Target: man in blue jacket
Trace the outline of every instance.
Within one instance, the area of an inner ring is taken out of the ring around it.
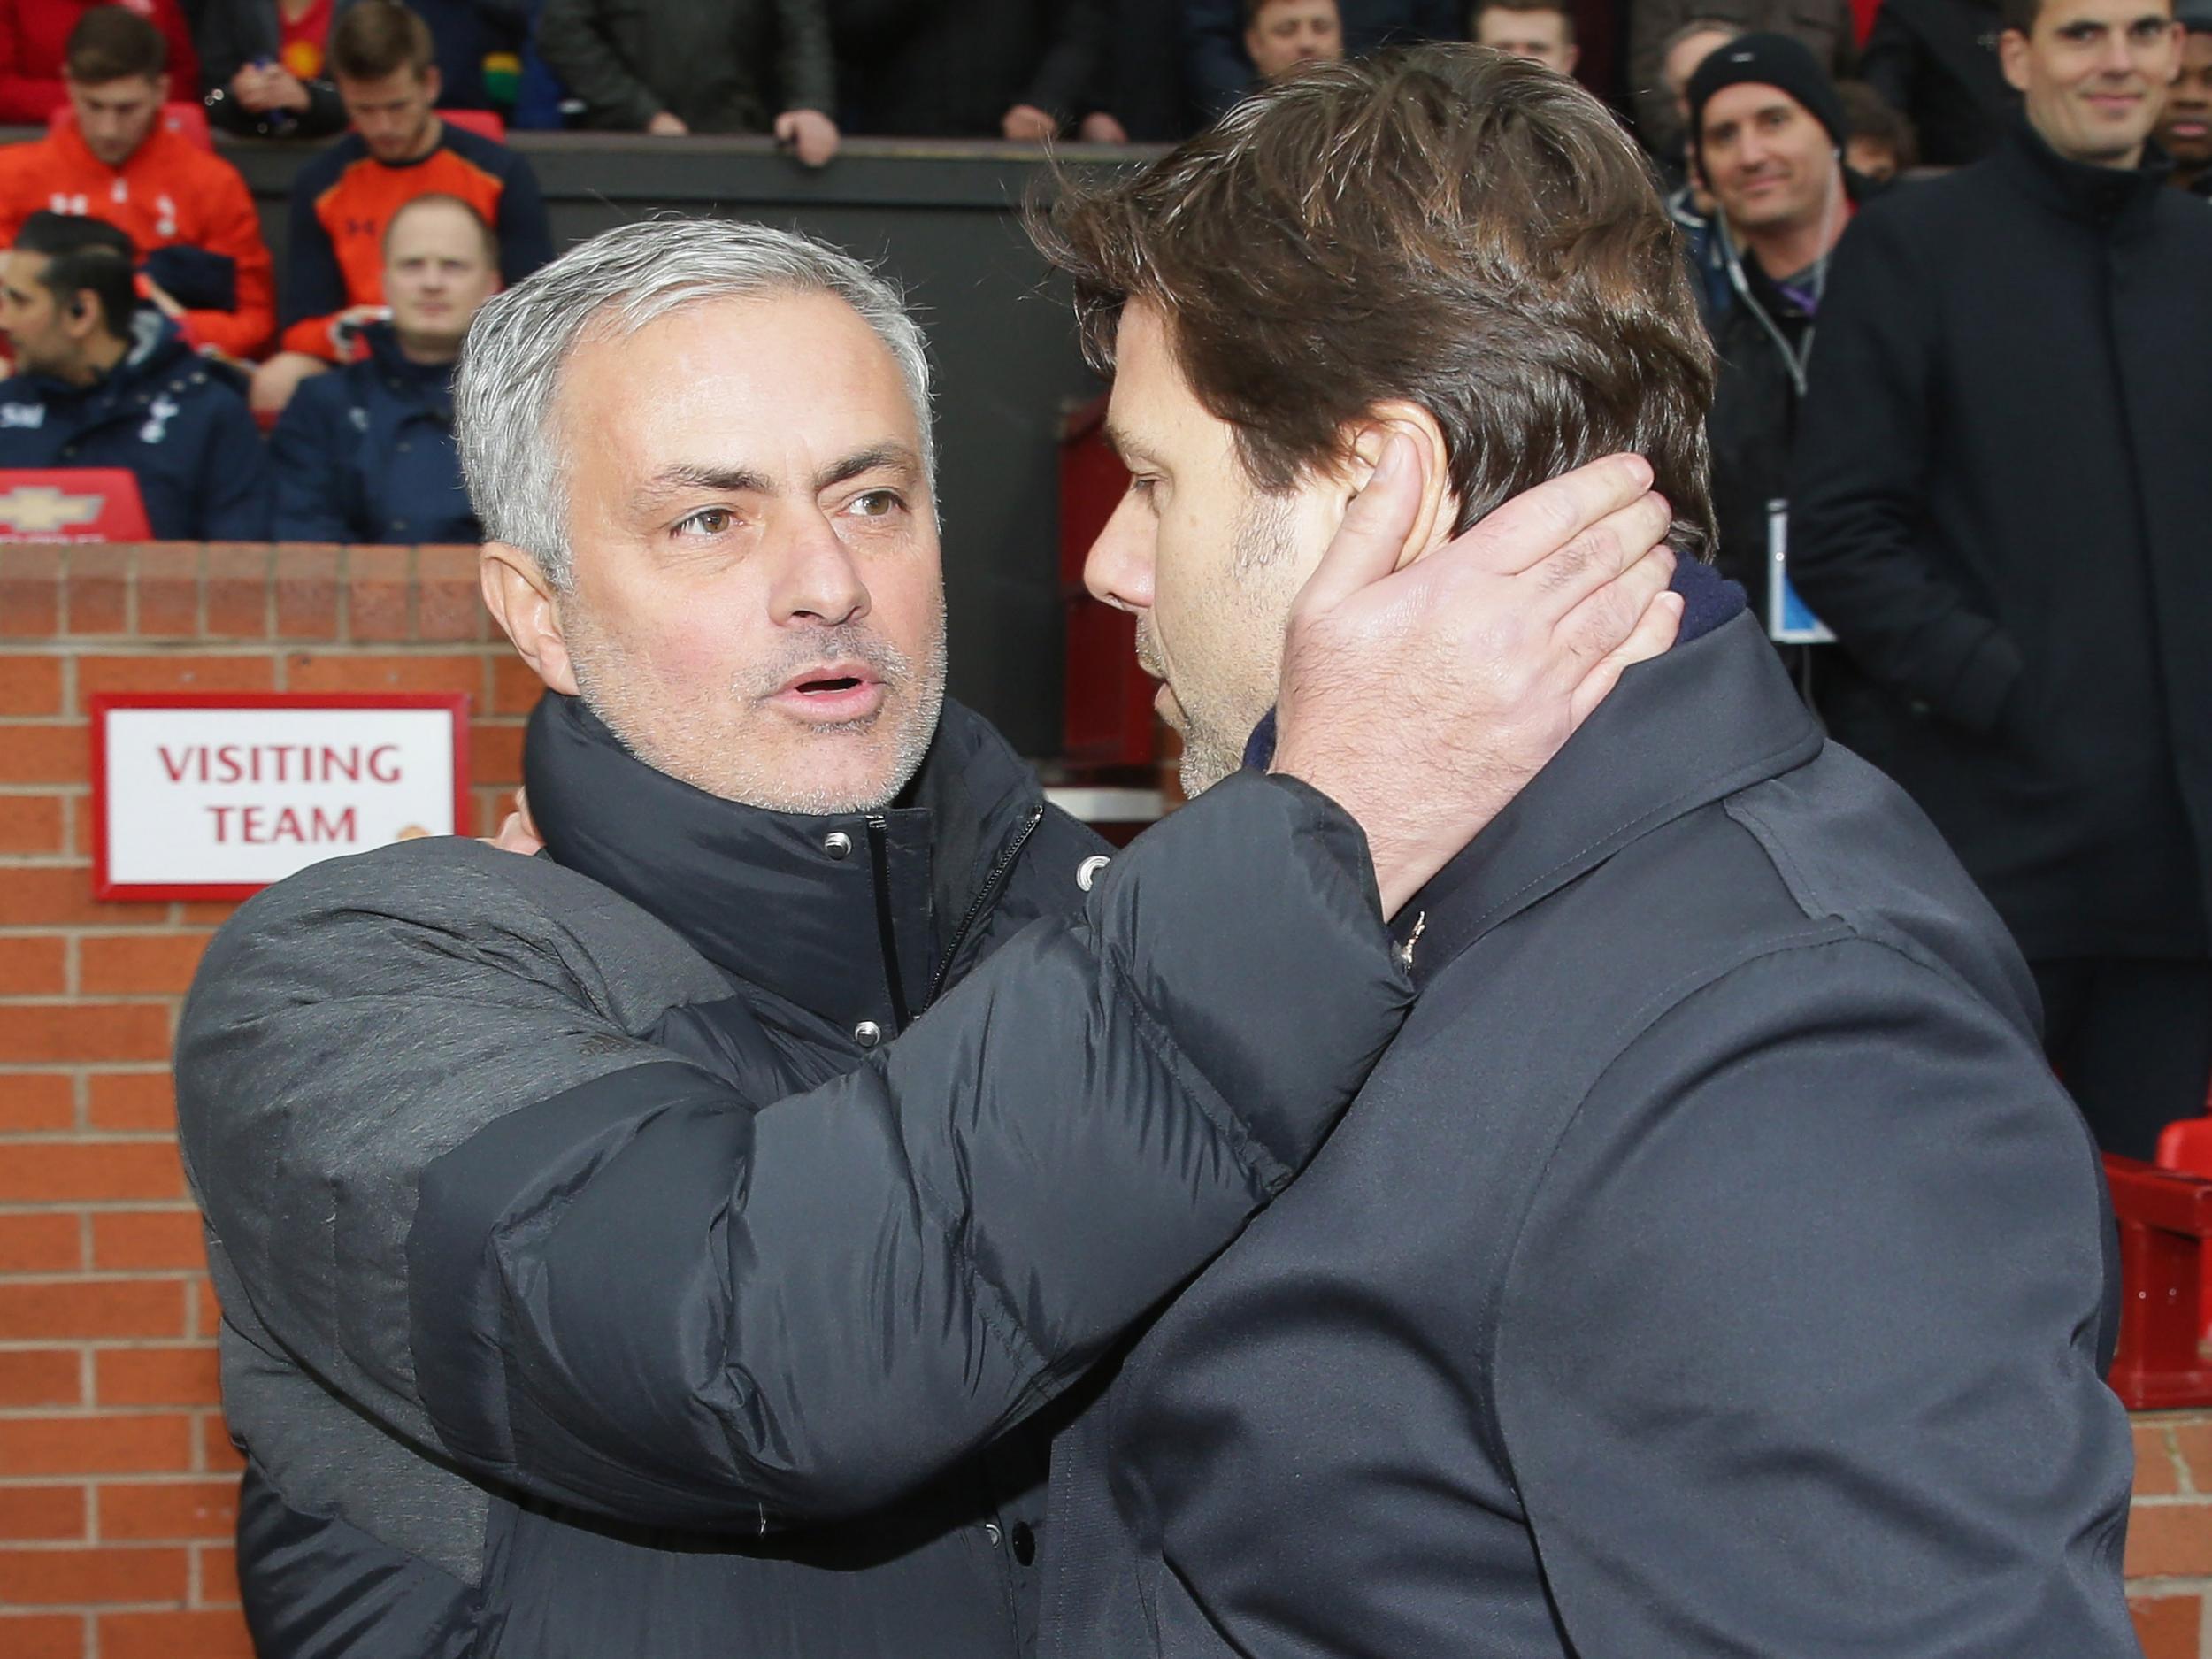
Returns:
[[[100,221],[41,211],[27,219],[12,247],[0,290],[0,321],[18,372],[0,386],[0,468],[107,467],[126,469],[136,476],[153,536],[164,540],[267,540],[271,476],[266,452],[242,397],[195,354],[173,324],[136,303],[132,242],[122,231]]]
[[[469,322],[499,283],[495,234],[472,207],[453,196],[417,196],[396,214],[385,235],[384,288],[392,317],[360,331],[366,356],[336,372],[304,381],[271,438],[277,477],[275,534],[278,540],[364,543],[475,543],[479,525],[467,500],[452,430],[452,374]]]

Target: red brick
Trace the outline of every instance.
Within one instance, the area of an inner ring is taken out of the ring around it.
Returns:
[[[274,582],[277,636],[285,639],[335,640],[338,635],[338,595],[342,553],[335,545],[281,543],[275,551]]]
[[[470,727],[470,771],[472,782],[480,786],[513,787],[520,783],[525,729],[521,725],[493,726],[479,722]]]
[[[181,1169],[173,1141],[19,1141],[10,1143],[0,1156],[0,1202],[65,1202],[180,1199],[186,1195]]]
[[[503,647],[493,661],[493,682],[491,712],[496,715],[526,715],[532,711],[547,687],[534,669],[512,650]]]
[[[332,653],[295,655],[287,660],[287,688],[291,691],[319,693],[351,692],[464,692],[480,698],[485,680],[484,657],[480,654],[375,655]]]
[[[267,657],[213,656],[176,652],[129,657],[92,656],[79,658],[77,681],[80,711],[87,708],[93,695],[111,692],[179,692],[267,691],[274,687],[273,660]]]
[[[0,1602],[29,1605],[183,1601],[188,1587],[188,1555],[179,1548],[83,1548],[80,1549],[0,1549]]]
[[[241,1602],[234,1546],[224,1544],[201,1545],[195,1549],[198,1577],[194,1605],[203,1607],[237,1607]]]
[[[480,641],[485,638],[491,623],[483,603],[478,573],[480,553],[476,547],[426,545],[417,549],[417,637],[425,641]]]
[[[100,1659],[254,1659],[254,1650],[242,1614],[234,1609],[213,1610],[118,1613],[101,1616],[97,1621]]]
[[[196,1479],[168,1482],[121,1482],[103,1484],[97,1490],[98,1530],[101,1540],[155,1541],[229,1537],[234,1529],[240,1488],[236,1480]]]
[[[17,1408],[52,1405],[75,1406],[82,1403],[82,1381],[80,1352],[74,1348],[0,1349],[0,1407]]]
[[[60,581],[63,557],[58,548],[0,545],[0,637],[49,638],[59,632]]]
[[[130,564],[134,549],[127,546],[77,545],[70,549],[65,580],[67,631],[73,635],[127,634]]]
[[[2168,1420],[2175,1449],[2184,1467],[2185,1489],[2212,1494],[2212,1423],[2193,1415]]]
[[[2135,1497],[2174,1495],[2180,1492],[2178,1472],[2168,1438],[2166,1423],[2156,1420],[2132,1423],[2135,1469],[2132,1491]]]
[[[84,1264],[79,1217],[71,1211],[42,1211],[38,1212],[0,1214],[0,1273],[69,1273],[80,1271]]]
[[[196,1209],[97,1211],[92,1214],[92,1268],[97,1271],[154,1271],[177,1269],[196,1272],[205,1270],[206,1254],[202,1220]]]
[[[87,1537],[87,1493],[81,1486],[0,1486],[0,1539],[13,1540],[84,1540]],[[4,1641],[7,1626],[0,1624],[0,1641]]]
[[[229,919],[238,908],[237,901],[186,902],[179,905],[177,915],[180,922],[191,925],[219,926]]]
[[[2196,1595],[2130,1600],[2129,1607],[2145,1659],[2200,1659],[2202,1598]]]
[[[0,853],[52,854],[63,851],[63,808],[61,796],[0,795]]]
[[[208,547],[205,584],[205,636],[220,639],[259,639],[267,637],[270,623],[273,549],[265,545],[217,545]]]
[[[173,1131],[175,1121],[173,1084],[169,1072],[92,1073],[88,1078],[88,1122],[92,1129],[109,1132]]]
[[[39,996],[61,995],[65,990],[65,941],[59,937],[0,937],[0,996]],[[19,1017],[16,1011],[7,1017]]]
[[[180,995],[187,990],[211,934],[200,932],[175,934],[146,934],[116,937],[88,936],[80,940],[80,992],[85,995]]]
[[[74,1088],[71,1078],[65,1074],[46,1072],[0,1072],[0,1131],[27,1133],[73,1129],[75,1121]]]
[[[18,1340],[58,1340],[119,1338],[182,1338],[186,1302],[181,1279],[95,1279],[80,1278],[61,1281],[0,1280],[0,1327]]]
[[[84,783],[89,779],[89,727],[85,724],[38,725],[9,723],[0,728],[0,783]]]
[[[94,1397],[96,1404],[106,1406],[214,1405],[220,1402],[217,1351],[211,1345],[190,1348],[133,1348],[96,1350]]]
[[[92,1003],[73,1005],[44,1005],[11,1009],[7,1018],[0,1021],[0,1063],[38,1064],[74,1061],[158,1060],[170,1051],[170,1010],[165,1006],[145,1003]]]
[[[411,637],[410,610],[411,549],[355,546],[346,549],[348,637],[357,642],[403,641]]]
[[[164,1471],[187,1471],[191,1467],[193,1424],[191,1413],[0,1417],[0,1467],[12,1477],[113,1473],[136,1476]]]
[[[92,872],[87,864],[0,869],[0,926],[159,926],[169,920],[165,908],[157,904],[96,902],[92,896]],[[0,749],[4,749],[9,734],[0,730]]]
[[[2136,1504],[2131,1513],[2124,1570],[2130,1578],[2212,1575],[2212,1503]]]
[[[61,713],[61,662],[58,656],[12,654],[0,657],[0,714],[17,716],[43,716]]]
[[[142,640],[190,640],[201,637],[200,595],[204,549],[199,543],[156,543],[138,548],[133,570],[137,602],[136,636]]]
[[[0,1609],[0,1651],[12,1659],[80,1659],[91,1651],[88,1618],[77,1615],[11,1615],[7,1609]]]
[[[240,1472],[244,1469],[245,1461],[231,1440],[228,1430],[219,1412],[208,1412],[201,1415],[198,1431],[199,1467],[209,1471]]]

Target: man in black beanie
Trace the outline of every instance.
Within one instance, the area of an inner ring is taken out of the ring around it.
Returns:
[[[1848,125],[1838,88],[1805,46],[1786,35],[1745,35],[1710,54],[1694,73],[1687,88],[1691,150],[1717,204],[1716,234],[1730,286],[1726,304],[1708,319],[1722,365],[1709,420],[1721,570],[1745,587],[1761,619],[1801,676],[1809,668],[1803,645],[1816,631],[1793,607],[1774,568],[1785,549],[1786,473],[1828,258],[1853,211],[1855,189],[1841,160]]]
[[[1832,731],[1903,783],[1947,836],[2014,932],[2043,992],[2047,1050],[2107,1149],[2147,1158],[2165,1122],[2203,1112],[2212,1054],[2212,657],[2202,638],[2212,604],[2212,474],[2200,453],[2212,402],[2212,213],[2163,181],[2167,164],[2147,141],[2180,58],[2170,0],[2008,0],[2001,58],[2025,107],[1990,159],[1870,206],[1837,249],[1793,472],[1792,569],[1798,588],[1841,641],[1821,692]]]

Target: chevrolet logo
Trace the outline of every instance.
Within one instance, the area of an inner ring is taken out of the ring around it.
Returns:
[[[53,486],[19,486],[0,497],[0,524],[22,534],[35,534],[48,533],[94,522],[104,504],[104,496],[70,495]]]

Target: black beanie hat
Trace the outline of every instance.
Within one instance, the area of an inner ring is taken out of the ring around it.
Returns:
[[[1701,142],[1703,111],[1711,97],[1726,87],[1747,83],[1773,86],[1792,96],[1826,128],[1839,151],[1847,145],[1847,119],[1835,83],[1804,44],[1790,36],[1771,33],[1743,35],[1709,52],[1691,77],[1686,92],[1691,111],[1689,138],[1694,149]]]

